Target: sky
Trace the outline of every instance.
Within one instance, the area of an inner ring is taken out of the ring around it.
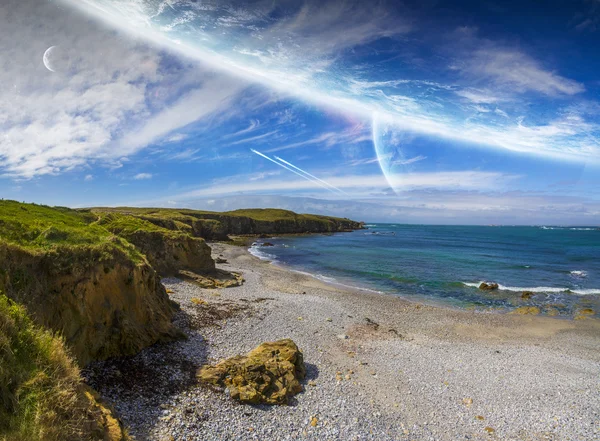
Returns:
[[[225,210],[254,207],[273,207],[348,217],[369,222],[466,224],[600,225],[600,34],[600,0],[530,1],[377,1],[27,0],[3,0],[0,11],[0,196],[6,199],[76,207],[101,206],[154,206]]]

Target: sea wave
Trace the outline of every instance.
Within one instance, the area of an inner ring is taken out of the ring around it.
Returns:
[[[592,227],[564,227],[546,226],[542,226],[538,228],[540,228],[544,230],[561,230],[582,231],[593,231],[600,230],[600,228]]]
[[[276,256],[272,254],[270,254],[262,250],[261,247],[253,245],[248,249],[249,253],[256,257],[257,257],[262,260],[266,260],[275,262],[276,260]]]
[[[516,287],[506,286],[499,284],[498,289],[500,290],[516,292],[521,292],[526,291],[544,293],[560,293],[582,295],[600,295],[600,288],[582,289],[576,289],[557,287]],[[483,281],[477,283],[467,282],[462,282],[462,284],[466,286],[478,288]]]
[[[587,276],[587,272],[586,271],[578,270],[573,270],[575,271],[570,271],[570,274],[576,277],[578,277],[582,278]]]
[[[383,291],[376,290],[362,287],[354,285],[348,285],[340,282],[335,278],[318,273],[311,273],[299,270],[292,269],[292,271],[301,274],[308,276],[329,284],[351,289],[356,290],[375,293],[379,294],[383,294]]]

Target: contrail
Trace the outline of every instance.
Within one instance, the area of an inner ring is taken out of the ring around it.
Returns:
[[[277,156],[274,156],[274,158],[283,163],[297,170],[311,178],[318,181],[339,192],[345,195],[348,195],[344,191],[311,174],[300,168]]]
[[[334,191],[326,185],[323,184],[317,180],[312,179],[305,175],[298,172],[291,168],[290,168],[283,164],[274,160],[271,158],[256,150],[252,149],[250,149],[252,152],[276,164],[285,169],[294,173],[299,176],[324,188],[332,192]]]

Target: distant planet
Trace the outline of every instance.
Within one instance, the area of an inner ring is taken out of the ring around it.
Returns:
[[[43,63],[46,68],[50,71],[52,72],[56,72],[52,65],[52,61],[51,56],[52,58],[52,53],[56,48],[56,46],[51,46],[44,52],[43,57]]]
[[[43,64],[49,71],[54,72],[62,72],[67,71],[70,67],[71,63],[70,56],[67,50],[66,50],[60,46],[51,46],[44,52],[43,59]]]
[[[409,147],[402,144],[406,139],[402,129],[395,125],[382,120],[382,119],[375,114],[372,124],[372,135],[374,146],[380,167],[383,174],[391,187],[395,192],[399,192],[402,182],[402,175],[410,171],[409,165],[412,159],[406,157],[406,151]]]

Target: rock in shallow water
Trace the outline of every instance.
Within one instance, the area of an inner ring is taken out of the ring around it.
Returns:
[[[207,365],[202,367],[197,374],[199,380],[205,383],[227,388],[231,397],[242,402],[256,404],[260,403],[273,404],[287,404],[289,398],[303,390],[300,382],[305,376],[305,367],[302,354],[294,342],[290,339],[284,339],[274,342],[268,342],[262,344],[244,356],[237,356],[222,361],[213,366]]]
[[[484,290],[497,290],[498,288],[498,284],[494,282],[483,282],[479,285],[479,289]]]

